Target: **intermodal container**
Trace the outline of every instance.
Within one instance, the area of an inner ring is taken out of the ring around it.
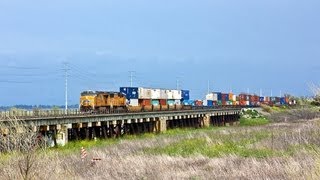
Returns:
[[[285,105],[286,104],[286,100],[285,97],[281,97],[280,99],[280,103],[281,105]]]
[[[127,99],[138,99],[139,97],[138,92],[138,88],[136,87],[120,87],[120,92],[125,95]]]
[[[167,105],[172,106],[174,105],[175,101],[176,100],[169,99],[171,100],[167,100]]]
[[[264,99],[265,102],[269,102],[270,101],[270,97],[268,96],[267,95]]]
[[[160,91],[160,99],[168,99],[168,97],[166,93],[166,90],[162,89]]]
[[[139,100],[137,99],[130,99],[129,101],[129,105],[132,106],[139,106]]]
[[[203,102],[203,106],[208,106],[208,100],[204,100]]]
[[[206,95],[206,100],[214,100],[214,94],[212,93],[210,93]]]
[[[264,102],[264,97],[259,97],[259,102]]]
[[[285,100],[286,104],[289,104],[289,97],[285,97]]]
[[[229,101],[233,101],[233,93],[228,93],[228,97],[229,95],[228,99]]]
[[[181,100],[182,98],[181,90],[172,90],[173,94],[173,99],[177,100]]]
[[[192,100],[184,100],[183,103],[183,105],[189,105],[194,106],[194,101]]]
[[[222,100],[223,101],[229,101],[229,94],[223,93],[221,94]]]
[[[154,106],[159,106],[160,105],[159,100],[151,100],[151,104]]]
[[[207,100],[207,106],[211,107],[215,104],[213,104],[213,100]]]
[[[245,100],[240,100],[242,101],[239,101],[241,106],[246,106],[247,105]]]
[[[222,93],[220,92],[214,92],[214,96],[217,96],[216,97],[217,101],[222,101]],[[215,97],[214,97],[214,101],[215,101]]]
[[[227,101],[222,100],[222,105],[225,106],[227,105]]]
[[[217,101],[213,101],[213,106],[217,106],[218,102],[217,104]]]
[[[165,99],[160,99],[159,101],[160,105],[167,105],[167,100]]]
[[[174,103],[176,105],[181,105],[181,100],[175,100]]]
[[[175,99],[173,98],[173,94],[172,90],[165,90],[165,92],[168,100],[169,99]]]
[[[151,100],[149,99],[139,99],[139,105],[144,106],[151,106]]]
[[[249,101],[249,96],[246,94],[239,94],[239,100],[242,101]]]
[[[138,88],[138,93],[139,99],[151,99],[151,92],[152,90],[148,88]]]
[[[181,90],[182,98],[182,100],[189,100],[190,98],[190,91],[188,90]]]
[[[161,99],[161,90],[159,89],[151,89],[151,99]]]
[[[235,95],[232,96],[232,101],[237,101],[237,96]]]
[[[195,106],[203,106],[203,101],[199,100],[195,100]]]

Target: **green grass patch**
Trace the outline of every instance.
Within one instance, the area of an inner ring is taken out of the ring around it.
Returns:
[[[94,147],[105,147],[119,143],[121,141],[118,139],[98,139],[96,140],[89,140],[73,141],[69,142],[64,146],[60,146],[56,148],[52,148],[49,150],[57,151],[68,154],[80,151],[81,147],[83,147],[87,149],[90,149]]]
[[[268,119],[264,118],[256,118],[250,119],[244,118],[240,118],[240,125],[243,126],[254,126],[265,125],[269,123],[270,121]]]
[[[255,148],[248,146],[264,139],[270,137],[270,134],[266,132],[255,132],[240,138],[238,141],[232,138],[235,135],[229,135],[223,136],[218,139],[213,135],[211,136],[209,141],[207,138],[199,138],[185,139],[167,146],[163,147],[149,148],[145,150],[146,153],[153,154],[163,154],[171,156],[177,156],[188,157],[197,155],[201,155],[209,157],[219,157],[227,155],[237,155],[243,157],[251,157],[262,158],[272,156],[276,156],[280,155],[280,153],[268,148]]]

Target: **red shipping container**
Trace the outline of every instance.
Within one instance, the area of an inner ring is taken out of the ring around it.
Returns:
[[[203,106],[203,101],[199,100],[196,100],[195,103],[196,106]]]
[[[139,104],[142,106],[150,106],[151,104],[151,100],[149,99],[139,99]]]
[[[167,100],[165,99],[160,99],[159,102],[160,100],[160,105],[167,105]]]
[[[248,99],[248,95],[246,94],[239,94],[239,101],[247,101]]]

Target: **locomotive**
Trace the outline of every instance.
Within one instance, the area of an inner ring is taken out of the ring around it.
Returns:
[[[109,112],[115,110],[121,111],[126,109],[126,98],[123,94],[119,92],[101,91],[85,91],[81,93],[80,102],[80,111],[83,112]]]

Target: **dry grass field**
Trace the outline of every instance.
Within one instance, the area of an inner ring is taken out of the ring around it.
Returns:
[[[150,134],[132,137],[126,137],[121,139],[92,142],[84,142],[70,143],[67,147],[36,152],[27,179],[116,179],[320,179],[320,120],[313,117],[309,119],[283,118],[278,113],[274,118],[281,117],[275,122],[264,125],[228,127],[212,127],[205,129],[185,129],[171,130],[163,134],[157,135]],[[7,155],[2,153],[0,161],[0,179],[23,179],[20,163],[22,156],[17,153]],[[80,146],[85,146],[88,156],[83,162],[80,157]],[[91,158],[101,158],[100,162],[91,163]]]

